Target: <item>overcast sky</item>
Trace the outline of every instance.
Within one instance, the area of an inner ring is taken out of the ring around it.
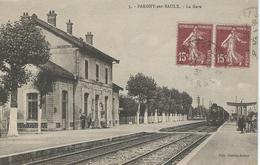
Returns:
[[[192,23],[233,24],[250,24],[253,18],[252,14],[249,18],[244,15],[244,9],[251,7],[257,6],[257,0],[218,0],[212,1],[204,0],[199,2],[192,0],[156,0],[152,1],[144,0],[70,0],[47,0],[43,1],[37,0],[0,0],[0,24],[5,23],[9,20],[17,20],[23,12],[28,12],[30,15],[34,13],[41,19],[46,20],[46,15],[49,10],[54,10],[58,14],[57,19],[57,27],[64,30],[66,29],[66,23],[70,18],[73,23],[73,34],[78,37],[84,37],[85,34],[90,31],[94,34],[94,46],[108,54],[120,60],[120,64],[114,65],[113,81],[124,88],[130,75],[140,72],[153,77],[160,86],[166,86],[190,93],[193,97],[200,96],[204,98],[204,103],[207,107],[210,100],[228,108],[225,103],[228,101],[234,101],[236,95],[239,101],[243,98],[243,101],[257,101],[257,60],[255,56],[250,56],[250,68],[225,68],[181,66],[176,66],[177,22]],[[158,4],[162,4],[201,5],[202,9],[128,9],[129,5],[135,5],[145,3]]]

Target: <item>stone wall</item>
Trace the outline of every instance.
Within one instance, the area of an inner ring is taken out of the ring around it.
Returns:
[[[76,128],[80,129],[80,122],[79,117],[80,119],[80,114],[84,111],[85,107],[84,100],[84,94],[88,92],[87,111],[87,115],[91,115],[92,117],[92,121],[95,122],[95,119],[98,120],[95,126],[96,127],[101,127],[103,123],[104,124],[103,126],[107,127],[111,127],[112,125],[112,87],[102,85],[101,83],[99,84],[93,84],[82,80],[81,82],[80,80],[76,88],[75,104],[76,118]],[[96,94],[99,97],[97,106],[96,103]],[[107,96],[107,108],[105,108],[105,102]]]

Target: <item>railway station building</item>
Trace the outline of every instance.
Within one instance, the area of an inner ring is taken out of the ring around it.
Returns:
[[[118,64],[120,61],[112,57],[99,50],[93,46],[93,35],[91,32],[87,32],[84,39],[73,36],[73,25],[72,21],[68,20],[67,25],[67,31],[64,31],[56,27],[56,19],[57,15],[54,11],[50,11],[47,15],[47,21],[40,20],[34,13],[31,17],[26,13],[21,17],[24,19],[32,19],[42,31],[49,44],[51,55],[50,61],[41,67],[50,71],[55,75],[56,79],[54,83],[53,91],[49,93],[45,96],[42,108],[42,122],[41,124],[42,130],[58,130],[81,129],[80,118],[82,113],[92,118],[93,127],[112,127],[119,124],[119,92],[122,88],[113,83],[112,76],[113,68],[113,64]],[[18,90],[18,114],[17,116],[18,130],[37,130],[37,114],[39,107],[39,93],[32,85],[28,84],[19,89]]]

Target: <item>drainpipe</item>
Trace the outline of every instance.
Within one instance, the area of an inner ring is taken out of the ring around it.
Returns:
[[[76,88],[79,77],[79,49],[75,49],[74,53],[75,55],[75,70],[73,84],[73,128],[75,131],[76,127],[76,109],[75,100],[76,94],[75,96],[76,92]]]
[[[75,82],[73,79],[73,129],[75,130],[76,127],[74,126],[76,125],[75,122]]]

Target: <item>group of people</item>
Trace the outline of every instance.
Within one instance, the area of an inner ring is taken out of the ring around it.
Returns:
[[[80,117],[81,127],[82,129],[89,128],[92,126],[92,115],[90,114],[88,115],[84,113],[81,113]]]
[[[256,128],[257,126],[256,116],[254,114],[252,117],[246,116],[240,116],[238,120],[238,127],[241,132],[241,133],[248,132],[254,132],[258,129]]]

